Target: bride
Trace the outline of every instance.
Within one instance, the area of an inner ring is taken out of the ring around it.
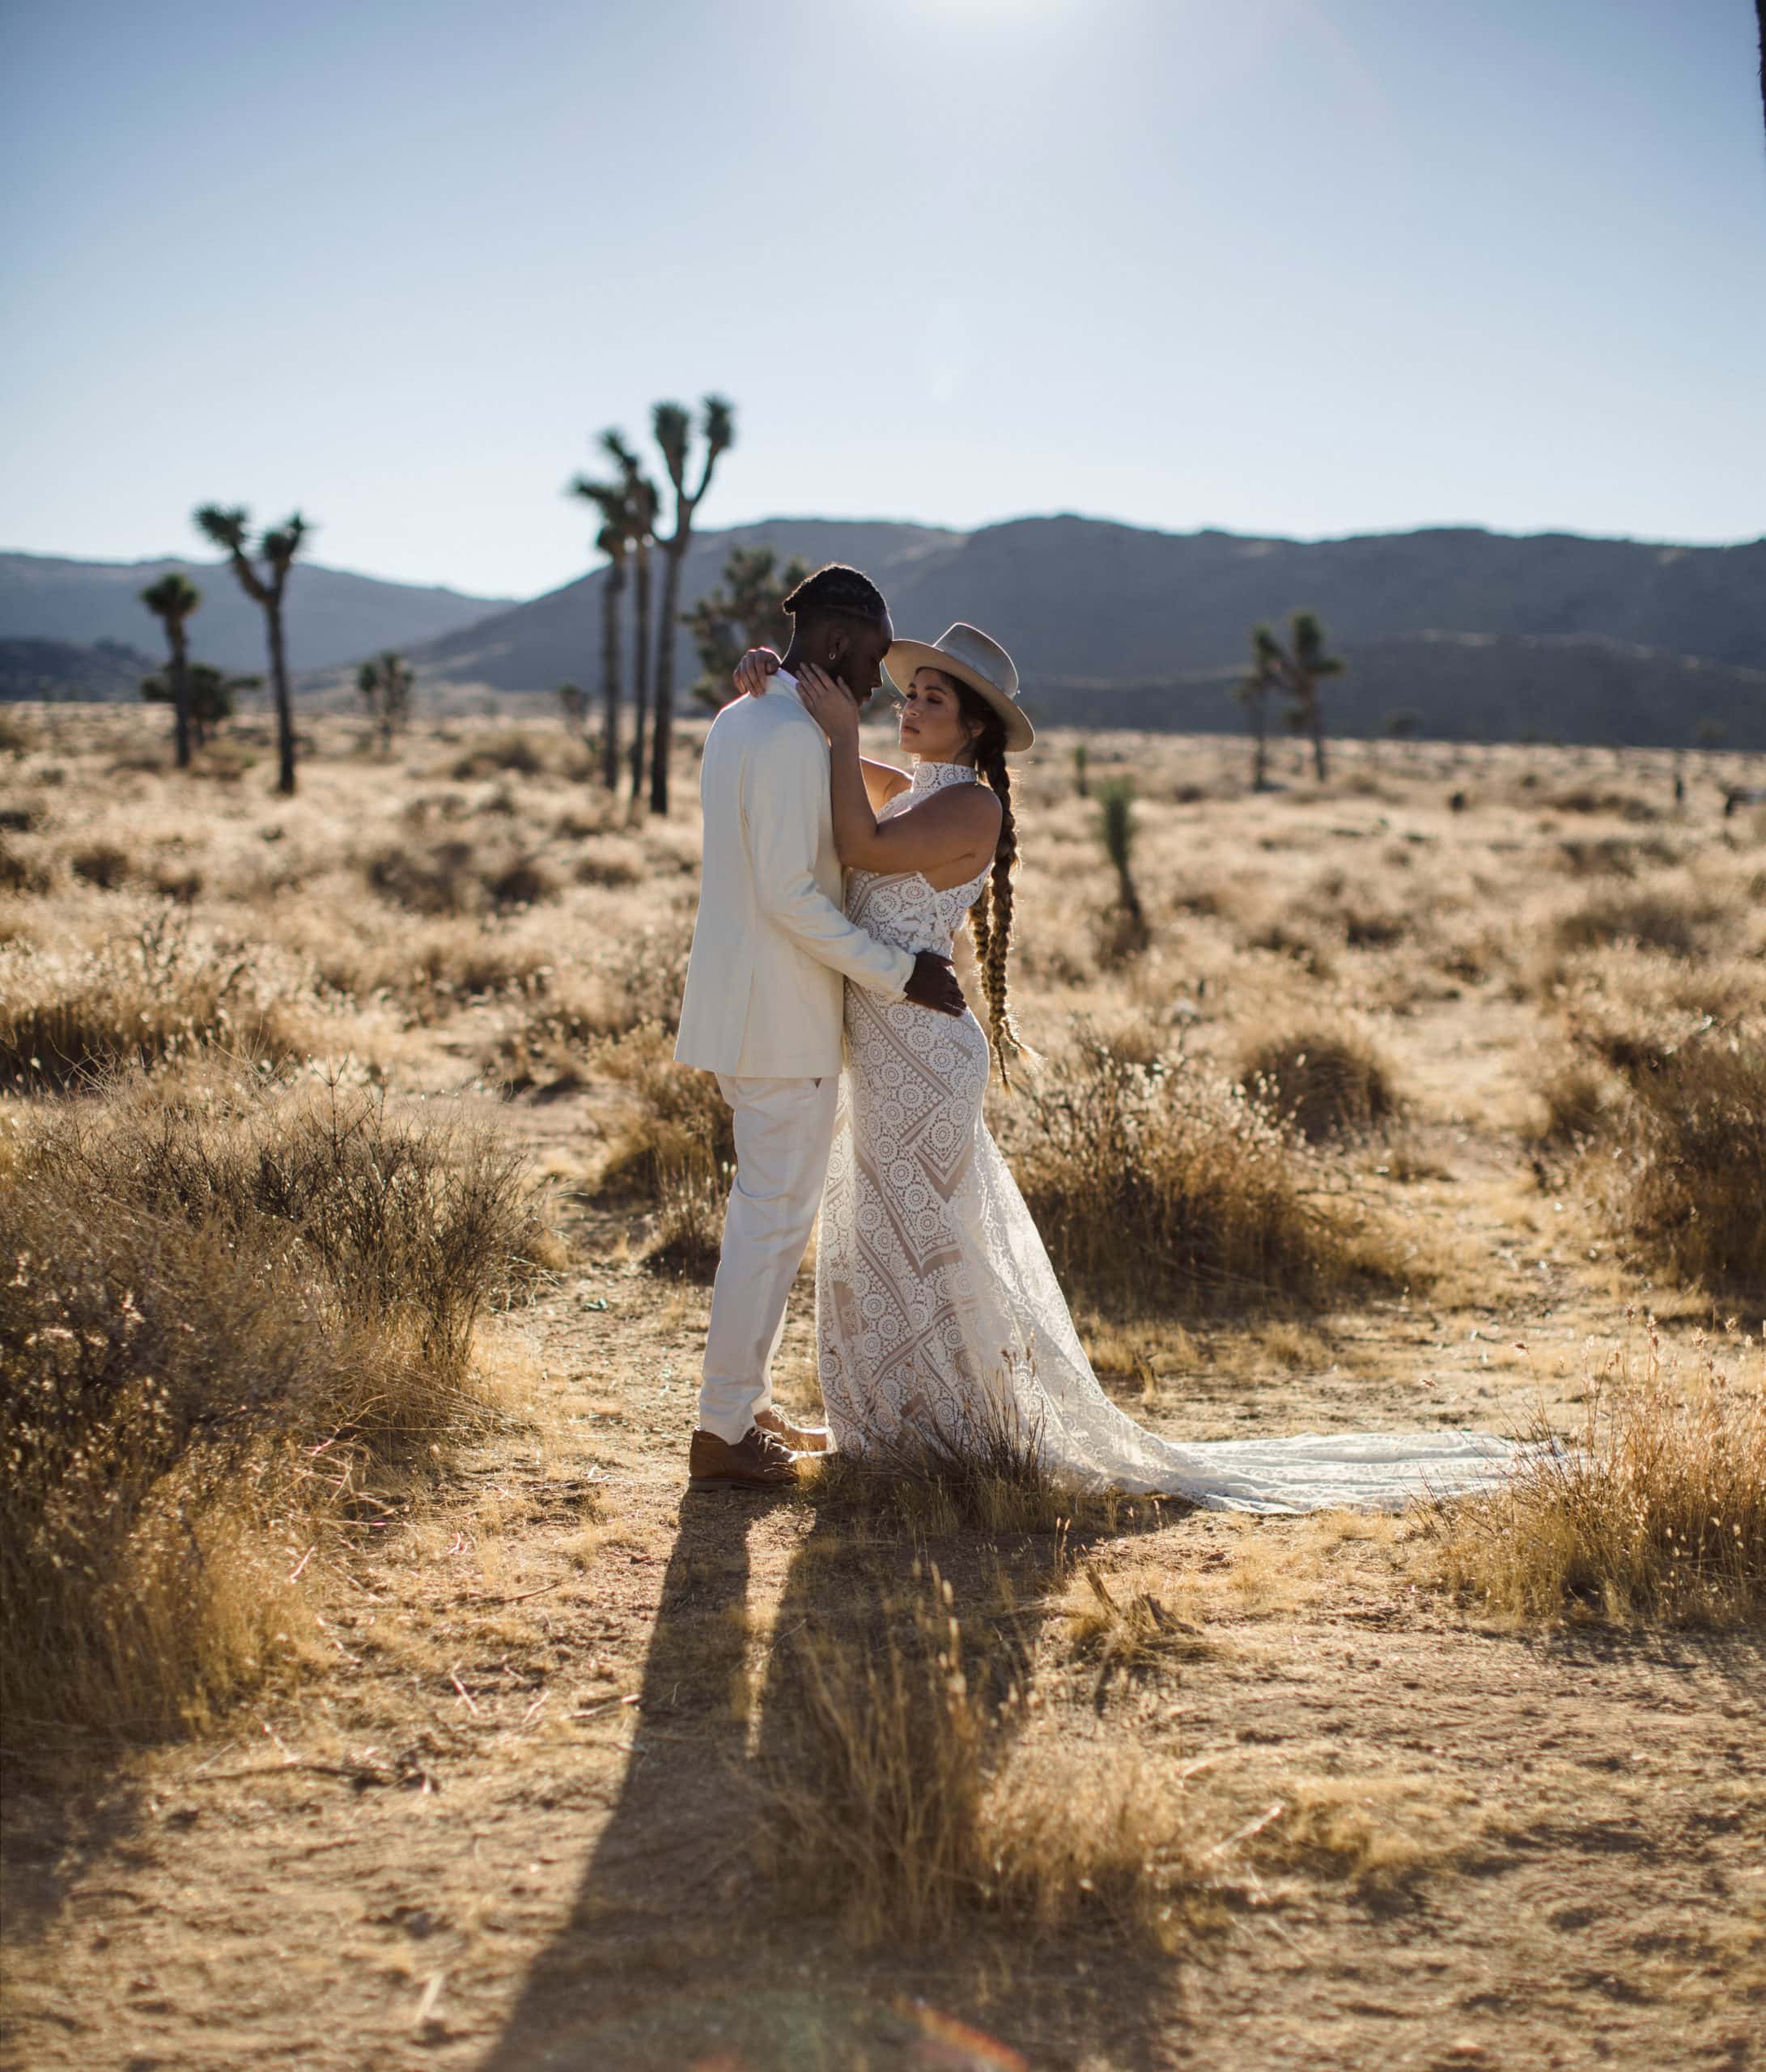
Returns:
[[[983,1097],[994,1062],[1004,1081],[1021,1049],[1007,985],[1018,841],[1007,757],[1033,743],[1011,656],[985,633],[959,622],[934,643],[895,640],[884,664],[899,698],[898,738],[912,775],[860,754],[859,703],[844,686],[811,664],[798,674],[797,691],[830,742],[832,816],[850,919],[886,944],[949,956],[966,919],[989,1022],[933,1014],[851,983],[845,989],[846,1063],[821,1219],[817,1283],[818,1371],[835,1444],[850,1455],[890,1458],[972,1450],[1013,1436],[1051,1476],[1087,1488],[1174,1495],[1209,1508],[1266,1513],[1399,1507],[1412,1498],[1492,1488],[1512,1467],[1517,1449],[1495,1437],[1462,1432],[1337,1434],[1180,1446],[1139,1425],[1110,1403],[1091,1369],[1036,1227],[983,1119]],[[762,648],[745,656],[736,679],[744,693],[762,695],[780,659]]]

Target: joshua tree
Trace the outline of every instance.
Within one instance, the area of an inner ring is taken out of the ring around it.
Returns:
[[[1238,686],[1237,694],[1252,712],[1258,737],[1253,782],[1262,789],[1265,766],[1263,702],[1271,689],[1280,687],[1288,696],[1287,722],[1291,731],[1311,738],[1315,777],[1322,783],[1327,775],[1319,686],[1322,680],[1341,673],[1344,664],[1325,652],[1323,632],[1318,618],[1311,612],[1297,612],[1290,617],[1288,643],[1285,647],[1266,625],[1253,631],[1253,671]]]
[[[390,754],[394,732],[408,724],[414,673],[397,652],[388,650],[360,665],[356,684],[380,729],[383,754]]]
[[[1271,692],[1281,685],[1281,648],[1267,626],[1259,626],[1252,631],[1252,668],[1233,687],[1233,696],[1246,711],[1253,732],[1252,785],[1259,792],[1267,788],[1268,703]]]
[[[194,513],[194,522],[206,537],[228,554],[233,571],[242,588],[264,611],[271,678],[275,697],[278,742],[278,792],[291,796],[295,789],[295,745],[284,639],[283,605],[289,575],[310,528],[298,512],[260,537],[257,550],[263,567],[254,567],[248,546],[249,514],[246,508],[205,505]]]
[[[795,556],[780,571],[772,547],[731,548],[719,587],[706,594],[681,619],[694,638],[704,674],[692,688],[697,702],[716,710],[736,694],[730,677],[747,648],[770,644],[783,652],[788,643],[790,627],[782,608],[783,598],[810,573],[806,563]]]
[[[169,658],[165,679],[169,700],[175,708],[176,761],[180,769],[189,766],[192,750],[192,718],[186,627],[185,622],[202,602],[201,592],[180,573],[172,571],[140,592],[141,601],[162,623],[168,643]]]
[[[602,432],[598,444],[620,470],[618,480],[605,482],[580,474],[573,479],[569,490],[593,504],[603,520],[595,545],[609,557],[609,570],[603,588],[602,694],[604,705],[603,779],[608,790],[617,791],[619,784],[620,605],[626,586],[628,561],[635,580],[635,626],[633,686],[635,736],[631,753],[631,794],[635,805],[641,795],[644,766],[645,728],[648,703],[651,616],[650,554],[660,497],[631,448],[616,429]]]
[[[1083,740],[1075,744],[1073,750],[1076,793],[1081,799],[1089,796],[1089,754],[1088,745]]]
[[[686,486],[691,443],[691,420],[686,409],[675,402],[658,403],[652,410],[652,431],[663,455],[675,499],[673,532],[661,545],[665,556],[663,605],[657,652],[655,728],[652,760],[650,801],[652,811],[666,815],[669,806],[669,774],[673,711],[674,658],[681,567],[690,545],[694,517],[711,484],[716,462],[735,441],[734,406],[715,393],[703,398],[701,430],[706,444],[697,485],[690,492]]]
[[[580,687],[574,682],[565,682],[558,686],[557,694],[564,724],[567,730],[586,734],[588,699]]]
[[[234,715],[238,694],[261,688],[263,678],[252,675],[231,675],[203,663],[189,663],[185,678],[190,731],[197,749],[205,747],[210,731]],[[147,702],[176,703],[176,696],[169,672],[147,676],[142,683],[142,695]]]

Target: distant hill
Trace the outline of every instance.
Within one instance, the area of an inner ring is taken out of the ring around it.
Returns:
[[[782,518],[698,536],[683,571],[683,609],[715,584],[731,546],[771,543],[783,557],[854,562],[880,582],[901,630],[933,636],[956,618],[970,618],[1002,639],[1019,662],[1029,705],[1051,720],[1087,712],[1087,723],[1205,728],[1237,724],[1228,696],[1254,622],[1315,609],[1349,671],[1330,688],[1335,726],[1374,732],[1401,709],[1428,735],[1690,745],[1702,721],[1721,726],[1732,747],[1766,748],[1766,539],[1732,547],[1690,547],[1557,534],[1517,537],[1447,528],[1311,542],[1207,531],[1178,535],[1063,515],[1012,521],[970,533],[891,521]],[[382,583],[310,564],[296,571],[288,624],[304,698],[350,699],[354,663],[380,646],[399,645],[418,667],[418,690],[451,702],[599,684],[601,571],[520,605]],[[158,646],[136,592],[168,567],[182,567],[206,592],[193,643],[201,658],[252,671],[263,666],[258,618],[224,567],[80,563],[17,554],[0,556],[0,635]],[[698,671],[685,631],[677,635],[677,682],[686,687]]]
[[[8,551],[0,554],[0,639],[43,639],[89,646],[108,639],[158,652],[162,646],[158,626],[139,601],[139,591],[168,572],[179,571],[202,591],[203,604],[190,623],[193,652],[200,659],[230,670],[256,672],[265,667],[262,614],[244,595],[227,566],[170,558],[134,563],[103,563]],[[498,609],[507,601],[380,580],[304,562],[291,578],[287,631],[291,666],[297,670],[349,664],[388,646],[405,648],[443,635]]]
[[[933,635],[955,618],[969,618],[1001,639],[1019,661],[1029,702],[1053,715],[1081,684],[1116,686],[1149,725],[1233,724],[1225,690],[1242,663],[1250,625],[1303,607],[1318,609],[1352,671],[1331,692],[1339,724],[1366,731],[1396,707],[1415,707],[1423,731],[1513,733],[1525,727],[1566,739],[1682,741],[1706,716],[1729,727],[1734,745],[1766,744],[1754,705],[1766,657],[1766,540],[1732,548],[1682,547],[1557,535],[1515,538],[1467,528],[1310,543],[1206,532],[1181,536],[1065,516],[1015,521],[967,533],[905,524],[784,519],[699,536],[683,571],[685,605],[715,584],[730,546],[765,542],[811,562],[847,559],[871,572],[889,597],[898,628]],[[414,656],[424,677],[510,691],[546,690],[570,677],[592,687],[598,679],[600,572],[427,644]],[[685,635],[677,653],[681,683],[698,672]]]
[[[40,639],[0,639],[0,702],[62,698],[132,702],[139,698],[142,680],[161,664],[142,652],[121,643],[108,642],[91,645]]]
[[[1428,634],[1349,646],[1349,669],[1325,687],[1328,723],[1333,732],[1368,738],[1386,732],[1395,715],[1404,715],[1416,732],[1433,738],[1469,741],[1553,740],[1580,744],[1664,747],[1693,746],[1703,739],[1738,750],[1766,751],[1766,673],[1594,638]],[[1090,728],[1207,732],[1242,729],[1244,720],[1230,694],[1240,673],[1233,668],[1131,684],[1051,679],[1035,686],[1028,700],[1040,722]]]

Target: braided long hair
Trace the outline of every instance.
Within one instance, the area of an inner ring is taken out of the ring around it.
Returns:
[[[1001,822],[991,876],[970,910],[969,922],[988,1012],[990,1040],[1004,1085],[1010,1088],[1012,1059],[1034,1055],[1019,1036],[1009,1003],[1008,970],[1013,919],[1013,876],[1018,860],[1017,837],[1005,750],[1005,723],[991,705],[957,678],[949,678],[957,687],[960,712],[970,728],[976,769],[1000,801]]]

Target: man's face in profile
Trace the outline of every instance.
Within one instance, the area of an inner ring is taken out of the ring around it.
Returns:
[[[835,662],[833,673],[847,685],[861,706],[868,703],[881,684],[883,660],[894,639],[892,620],[885,614],[880,626],[853,625],[844,631],[844,647]]]

